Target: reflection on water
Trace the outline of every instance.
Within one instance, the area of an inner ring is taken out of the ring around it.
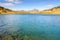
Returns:
[[[60,15],[34,15],[30,14],[32,15],[0,15],[0,40],[60,40]]]

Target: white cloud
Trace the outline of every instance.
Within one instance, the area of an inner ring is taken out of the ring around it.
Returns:
[[[15,4],[19,4],[24,3],[20,0],[15,0]]]
[[[49,4],[46,6],[53,6],[53,4]]]
[[[0,1],[0,6],[16,6],[12,3],[1,3]]]
[[[4,0],[7,2],[18,4],[23,2],[20,0]]]
[[[18,0],[5,0],[5,2],[1,3],[3,2],[0,2],[0,6],[14,6],[22,3],[22,1]]]
[[[10,2],[14,2],[14,0],[6,0],[4,1]]]

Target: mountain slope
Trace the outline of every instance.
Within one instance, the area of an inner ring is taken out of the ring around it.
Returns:
[[[60,6],[56,7],[49,9],[41,11],[40,13],[47,14],[60,14]]]
[[[33,10],[25,11],[26,10],[17,11],[11,10],[0,6],[0,14],[60,14],[60,6],[49,9],[41,11],[37,10]]]
[[[11,14],[15,12],[11,10],[0,6],[0,14]]]

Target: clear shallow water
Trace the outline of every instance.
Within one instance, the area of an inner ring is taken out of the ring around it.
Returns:
[[[0,15],[0,36],[2,36],[2,35],[5,36],[9,35],[13,35],[15,38],[14,40],[18,37],[19,38],[22,38],[20,39],[16,39],[19,40],[60,40],[60,15],[39,15],[35,14],[37,15],[29,14],[31,15],[25,14],[27,15]],[[14,38],[10,39],[13,40],[13,39]],[[3,37],[3,38],[4,38],[5,37]],[[8,39],[7,38],[7,40],[8,40]],[[17,36],[17,37],[16,37],[16,36]]]

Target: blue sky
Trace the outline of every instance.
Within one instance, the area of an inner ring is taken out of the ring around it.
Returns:
[[[56,6],[60,6],[60,0],[0,0],[0,6],[2,6],[10,9],[17,10],[28,10],[37,9],[42,10],[54,7]]]

